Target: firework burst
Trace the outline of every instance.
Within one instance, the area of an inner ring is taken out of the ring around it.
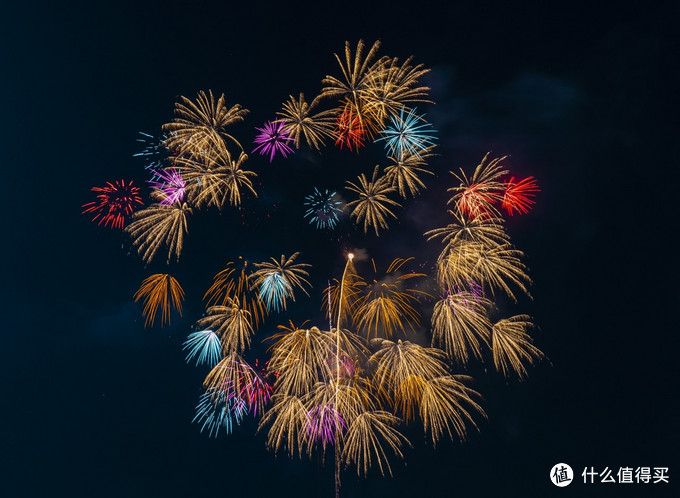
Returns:
[[[197,99],[193,101],[181,95],[175,106],[175,117],[172,122],[163,125],[163,130],[168,132],[168,138],[165,143],[166,147],[171,150],[177,150],[180,154],[199,155],[204,153],[212,148],[214,144],[223,141],[226,137],[233,142],[242,150],[240,143],[231,135],[226,132],[226,128],[232,124],[242,121],[249,111],[237,104],[229,108],[223,93],[217,100],[210,89],[207,93],[203,91],[198,92]]]
[[[154,274],[144,280],[134,296],[135,302],[143,298],[144,304],[143,315],[146,317],[145,326],[153,326],[159,307],[162,311],[161,322],[161,326],[166,323],[170,323],[171,308],[175,308],[182,317],[182,301],[184,298],[184,292],[178,281],[170,275],[166,274]]]
[[[520,180],[516,182],[513,176],[510,180],[506,181],[504,187],[505,187],[502,202],[502,207],[512,216],[515,212],[519,213],[526,214],[535,202],[533,198],[537,192],[540,192],[537,181],[530,177]]]
[[[420,116],[415,114],[416,109],[413,109],[406,113],[406,108],[402,107],[398,116],[390,116],[391,126],[381,131],[382,137],[377,139],[376,142],[385,141],[385,146],[399,161],[403,161],[405,157],[410,156],[420,157],[420,154],[428,152],[434,145],[433,139],[436,137],[430,133],[436,131],[431,129],[431,124],[424,121],[424,115]]]
[[[138,252],[146,263],[150,263],[163,245],[167,245],[168,251],[167,264],[171,260],[173,253],[178,261],[183,247],[184,236],[187,231],[187,215],[193,211],[185,203],[166,206],[154,204],[134,214],[132,221],[125,230],[132,238],[133,246],[137,247]]]
[[[259,297],[265,304],[269,312],[273,309],[278,311],[287,309],[287,299],[295,300],[293,289],[298,288],[308,295],[303,285],[312,285],[304,278],[310,276],[304,268],[312,266],[304,263],[293,263],[299,255],[299,251],[288,258],[282,255],[280,261],[271,257],[271,262],[265,262],[254,265],[259,269],[251,276],[254,280],[253,288],[259,288]]]
[[[183,345],[183,350],[189,350],[186,359],[187,363],[196,357],[196,365],[203,364],[208,364],[211,368],[221,360],[221,352],[222,346],[218,335],[211,330],[203,330],[197,332],[191,333],[187,338]]]
[[[114,228],[123,228],[125,222],[125,218],[133,213],[135,206],[139,205],[143,205],[139,187],[134,186],[132,181],[119,180],[121,181],[107,182],[105,187],[92,187],[91,191],[97,193],[96,201],[84,204],[82,214],[91,213],[94,215],[92,219],[93,222],[99,220],[98,225],[110,226]]]
[[[312,111],[318,103],[318,99],[314,99],[310,105],[304,100],[304,94],[300,93],[298,100],[291,96],[287,102],[283,104],[283,108],[281,112],[277,112],[284,124],[283,130],[294,139],[295,148],[299,149],[302,136],[309,147],[318,150],[324,145],[325,139],[332,138],[335,121],[334,110],[325,110],[312,115]]]
[[[339,220],[339,216],[342,212],[342,202],[337,199],[336,192],[332,192],[326,189],[323,193],[315,187],[314,192],[305,198],[304,206],[308,206],[308,210],[305,212],[304,217],[309,219],[310,224],[314,223],[318,229],[331,229],[335,227]]]
[[[370,182],[363,173],[358,177],[359,185],[347,181],[347,189],[358,194],[360,199],[352,201],[347,204],[347,209],[352,209],[350,217],[356,219],[357,223],[363,222],[363,227],[365,234],[369,227],[373,227],[377,237],[379,234],[379,228],[384,229],[388,228],[386,218],[388,215],[396,219],[396,215],[390,210],[388,206],[393,206],[400,207],[400,204],[387,197],[387,194],[394,192],[395,189],[389,185],[389,181],[385,176],[378,178],[379,167],[376,166]]]
[[[156,198],[162,206],[169,206],[183,201],[185,196],[186,182],[177,168],[170,168],[162,170],[152,170],[153,175],[153,179],[147,181],[153,190],[152,196]]]
[[[262,155],[269,155],[270,162],[273,161],[275,154],[280,153],[284,158],[295,151],[286,143],[291,141],[295,142],[295,138],[291,137],[288,131],[285,127],[285,121],[281,120],[269,121],[261,128],[256,128],[259,133],[253,142],[258,145],[253,149],[253,153],[258,152]]]

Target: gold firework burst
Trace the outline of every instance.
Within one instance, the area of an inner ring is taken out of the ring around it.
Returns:
[[[224,93],[216,100],[211,90],[207,92],[199,91],[195,102],[184,96],[180,96],[175,105],[175,116],[171,122],[162,126],[163,130],[169,132],[169,136],[165,144],[168,149],[178,151],[182,154],[199,155],[211,149],[214,143],[227,138],[233,141],[242,150],[240,143],[232,136],[226,132],[226,128],[233,123],[241,122],[249,111],[238,104],[231,107],[227,107]]]
[[[163,245],[168,245],[167,264],[174,254],[178,261],[183,247],[184,236],[187,231],[187,215],[193,211],[185,203],[181,204],[177,203],[170,206],[158,204],[153,204],[148,207],[133,214],[132,221],[124,230],[132,237],[132,243],[146,264],[150,263]]]
[[[333,137],[333,132],[337,118],[335,110],[325,110],[312,115],[312,112],[318,103],[318,99],[314,99],[311,104],[307,103],[304,98],[304,94],[300,93],[299,97],[297,100],[291,95],[288,101],[284,103],[282,111],[276,113],[281,117],[285,124],[284,129],[295,141],[296,148],[299,149],[302,136],[309,147],[318,150],[323,146],[326,139]]]
[[[235,262],[228,262],[225,269],[219,272],[213,279],[213,283],[203,296],[204,301],[207,301],[207,306],[216,305],[226,306],[231,301],[237,300],[240,304],[241,308],[248,311],[252,324],[256,329],[267,314],[267,310],[263,303],[255,293],[250,291],[249,280],[252,275],[247,261],[239,257],[240,266]]]
[[[138,290],[134,295],[135,303],[144,298],[144,303],[143,316],[145,316],[145,327],[149,326],[153,326],[159,307],[162,311],[161,320],[161,326],[166,323],[170,324],[170,316],[172,308],[176,309],[182,317],[182,301],[184,298],[184,292],[178,281],[169,274],[154,274],[145,279]]]
[[[254,332],[250,320],[250,312],[242,307],[237,297],[233,298],[229,298],[224,306],[211,306],[206,311],[208,314],[197,322],[197,326],[203,329],[209,329],[216,333],[220,338],[223,355],[226,356],[233,352],[237,353],[241,353],[250,346],[252,336]]]
[[[544,356],[542,352],[532,344],[532,339],[526,331],[534,326],[530,316],[526,315],[518,315],[505,319],[500,320],[492,327],[492,344],[494,363],[497,369],[506,377],[510,377],[513,372],[521,380],[526,379],[527,371],[524,363],[532,364]]]
[[[390,186],[388,179],[385,176],[378,178],[379,167],[376,166],[370,182],[363,173],[358,177],[359,183],[358,185],[348,181],[347,189],[358,194],[359,199],[347,203],[347,208],[352,210],[350,216],[351,218],[355,218],[357,223],[363,222],[363,229],[366,234],[369,227],[373,227],[377,236],[379,236],[379,228],[384,229],[388,229],[388,225],[386,219],[388,215],[396,219],[396,215],[390,210],[388,206],[393,206],[400,207],[400,204],[388,198],[387,194],[395,191],[394,187]]]
[[[400,196],[406,199],[407,195],[407,190],[414,197],[419,194],[421,188],[427,188],[418,175],[423,174],[434,175],[431,171],[423,167],[427,165],[426,159],[432,156],[430,152],[434,146],[429,146],[426,151],[420,154],[420,156],[406,154],[403,158],[387,157],[394,163],[384,168],[385,177],[388,183],[398,191]]]
[[[432,344],[442,347],[451,358],[463,365],[468,363],[470,354],[478,359],[482,359],[482,345],[490,346],[491,323],[486,312],[492,307],[491,301],[468,291],[451,293],[445,298],[439,301],[435,305],[432,317]]]

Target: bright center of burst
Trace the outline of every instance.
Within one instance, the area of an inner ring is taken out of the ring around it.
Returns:
[[[349,253],[348,255],[348,259],[351,261],[352,259],[353,261],[354,255],[353,253]]]

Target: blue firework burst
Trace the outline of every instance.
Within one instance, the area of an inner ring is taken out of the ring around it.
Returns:
[[[304,216],[309,219],[310,224],[315,224],[318,229],[334,228],[337,224],[339,220],[339,215],[342,211],[341,207],[342,203],[336,199],[336,192],[332,192],[326,189],[323,193],[316,188],[313,193],[305,198],[304,205],[309,207]]]
[[[209,437],[217,437],[221,428],[227,434],[231,434],[234,423],[239,424],[246,413],[247,415],[247,404],[242,399],[235,397],[226,391],[218,391],[214,389],[208,389],[200,398],[199,403],[196,407],[196,414],[192,422],[197,422],[201,424],[200,433],[207,429]]]
[[[146,161],[145,168],[152,174],[152,180],[156,180],[159,178],[156,172],[165,167],[171,154],[165,144],[168,136],[164,133],[157,137],[143,132],[138,133],[142,136],[136,140],[144,146],[142,151],[133,155],[133,157],[140,157]]]
[[[196,357],[196,365],[207,363],[211,368],[221,360],[221,345],[220,340],[216,333],[211,330],[204,330],[197,332],[191,333],[183,344],[183,350],[189,350],[186,358],[187,364]]]
[[[420,157],[420,153],[426,151],[428,147],[434,145],[433,141],[436,137],[431,133],[437,131],[432,129],[432,125],[424,120],[425,115],[419,116],[415,113],[415,108],[406,113],[406,108],[402,107],[398,117],[394,115],[390,116],[391,126],[379,132],[383,135],[374,142],[385,141],[385,146],[394,156],[398,160],[402,160],[408,156],[415,156]]]
[[[274,271],[265,276],[260,285],[259,296],[260,300],[263,301],[269,313],[273,310],[280,311],[285,308],[286,298],[293,297],[293,290],[290,284],[281,273]]]

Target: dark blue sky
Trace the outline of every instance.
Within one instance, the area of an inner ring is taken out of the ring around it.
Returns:
[[[535,343],[551,358],[533,370],[527,383],[508,383],[491,373],[476,380],[489,418],[467,444],[443,444],[434,451],[416,430],[411,434],[414,447],[391,479],[345,477],[343,496],[554,496],[558,491],[576,496],[671,496],[674,486],[574,485],[559,491],[546,478],[551,465],[566,461],[579,472],[585,467],[669,466],[673,484],[678,470],[677,325],[671,321],[677,297],[674,231],[678,89],[678,9],[669,2],[632,6],[622,4],[473,2],[443,7],[425,3],[312,4],[119,2],[6,7],[1,21],[4,196],[0,196],[3,216],[2,275],[3,346],[0,351],[3,385],[0,432],[2,496],[167,497],[239,495],[330,496],[333,475],[315,462],[293,461],[268,453],[253,424],[246,424],[228,438],[208,439],[190,422],[205,371],[184,365],[181,344],[201,312],[201,293],[222,264],[240,253],[256,261],[298,250],[318,268],[317,282],[337,275],[346,245],[365,247],[375,258],[410,256],[430,261],[437,249],[417,238],[424,231],[443,224],[449,170],[476,165],[487,150],[508,156],[513,173],[536,176],[543,190],[532,214],[512,220],[509,230],[515,244],[527,254],[534,300],[511,312],[532,314],[540,327]],[[249,166],[261,174],[261,200],[247,204],[248,226],[243,227],[226,216],[195,217],[181,263],[172,267],[188,290],[185,317],[166,329],[142,329],[141,309],[130,298],[149,270],[125,251],[121,234],[98,228],[80,213],[92,186],[123,177],[144,181],[142,165],[133,158],[138,130],[153,132],[171,117],[175,96],[210,88],[252,110],[248,120],[235,131],[244,143],[252,140],[252,128],[271,118],[289,94],[317,94],[322,76],[336,72],[333,53],[358,40],[382,39],[382,54],[414,58],[432,69],[427,81],[436,105],[424,109],[441,137],[427,194],[405,208],[398,224],[382,239],[353,232],[337,244],[300,223],[299,202],[322,171],[336,187],[359,171],[371,171],[370,160],[340,154],[310,161],[303,157],[289,163],[251,158]],[[320,319],[317,295],[290,317]]]

